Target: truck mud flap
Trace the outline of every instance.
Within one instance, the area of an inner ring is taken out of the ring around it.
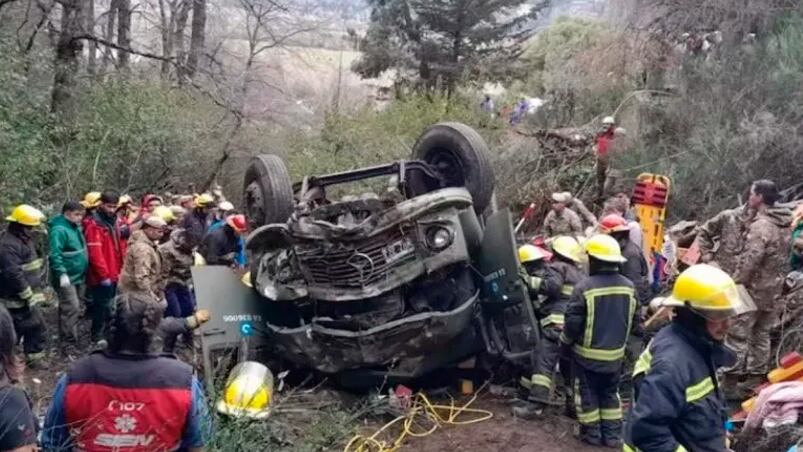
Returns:
[[[478,265],[478,269],[482,277],[481,286],[483,315],[479,320],[480,335],[484,340],[488,354],[516,361],[529,360],[529,354],[536,346],[540,338],[538,325],[533,306],[525,286],[519,274],[519,266],[511,213],[507,208],[494,213],[487,218]]]
[[[305,326],[294,328],[285,328],[267,324],[267,337],[273,347],[281,354],[298,365],[331,374],[353,369],[376,367],[385,367],[399,375],[413,378],[431,370],[434,364],[428,359],[434,355],[440,355],[470,329],[479,294],[476,293],[453,311],[422,313],[396,320],[362,331],[354,331],[329,328],[323,325],[323,319]]]

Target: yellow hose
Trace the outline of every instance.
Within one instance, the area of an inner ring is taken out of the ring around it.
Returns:
[[[354,436],[344,448],[344,452],[394,452],[400,449],[406,437],[425,437],[433,433],[443,425],[467,425],[487,421],[493,417],[493,412],[469,407],[477,399],[477,392],[467,403],[460,407],[456,406],[454,401],[449,405],[433,405],[424,393],[417,393],[412,406],[408,411],[406,415],[398,417],[383,426],[370,436],[366,436],[358,434]],[[402,426],[399,434],[390,444],[379,438],[386,430],[401,422]],[[422,431],[413,431],[413,425],[420,425],[422,415],[432,425]],[[460,415],[474,415],[471,419],[457,420]]]

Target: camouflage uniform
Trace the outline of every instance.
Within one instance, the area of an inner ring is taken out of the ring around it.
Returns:
[[[125,257],[118,288],[121,293],[139,291],[148,292],[157,298],[161,298],[163,287],[162,260],[156,244],[147,237],[143,231],[139,230],[132,234],[127,253]]]
[[[788,271],[789,229],[792,220],[791,211],[785,208],[769,208],[759,212],[749,224],[743,249],[739,259],[734,278],[737,283],[745,286],[756,304],[757,311],[745,314],[739,317],[731,328],[727,340],[728,346],[737,353],[737,364],[731,369],[731,373],[755,375],[765,374],[768,370],[770,351],[770,331],[776,319],[778,311],[776,304],[783,288],[784,278]]]
[[[700,248],[702,262],[716,264],[728,274],[733,275],[736,269],[738,258],[742,251],[744,242],[744,235],[746,227],[751,215],[745,205],[735,209],[725,210],[703,224],[699,229],[697,238]]]
[[[171,233],[169,241],[159,246],[159,251],[162,258],[162,268],[165,284],[177,284],[189,286],[191,279],[191,268],[194,263],[194,258],[191,250],[186,243],[187,238],[182,230],[176,230]]]
[[[566,208],[559,214],[552,210],[546,215],[544,222],[544,232],[548,237],[563,236],[576,236],[584,234],[581,221],[578,215],[572,210]]]

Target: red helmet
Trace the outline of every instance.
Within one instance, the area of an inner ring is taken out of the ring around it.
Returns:
[[[247,231],[247,222],[245,216],[241,214],[231,215],[226,218],[226,223],[236,231],[236,232],[241,233]]]
[[[608,234],[616,232],[627,231],[630,229],[628,225],[626,220],[621,216],[616,214],[609,214],[602,219],[599,224],[601,231]]]

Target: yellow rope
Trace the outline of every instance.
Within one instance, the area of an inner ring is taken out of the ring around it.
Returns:
[[[412,406],[404,416],[400,416],[386,424],[369,437],[359,434],[355,435],[344,448],[344,452],[394,452],[400,449],[406,437],[424,437],[433,433],[443,425],[467,425],[487,421],[493,417],[493,413],[485,410],[470,408],[470,406],[477,398],[477,393],[463,406],[457,407],[453,399],[450,405],[435,405],[422,393],[417,393]],[[386,430],[401,422],[403,426],[398,436],[391,443],[378,439]],[[420,431],[414,431],[413,426],[420,425],[422,415],[431,426]],[[475,415],[467,420],[457,420],[460,415]]]

